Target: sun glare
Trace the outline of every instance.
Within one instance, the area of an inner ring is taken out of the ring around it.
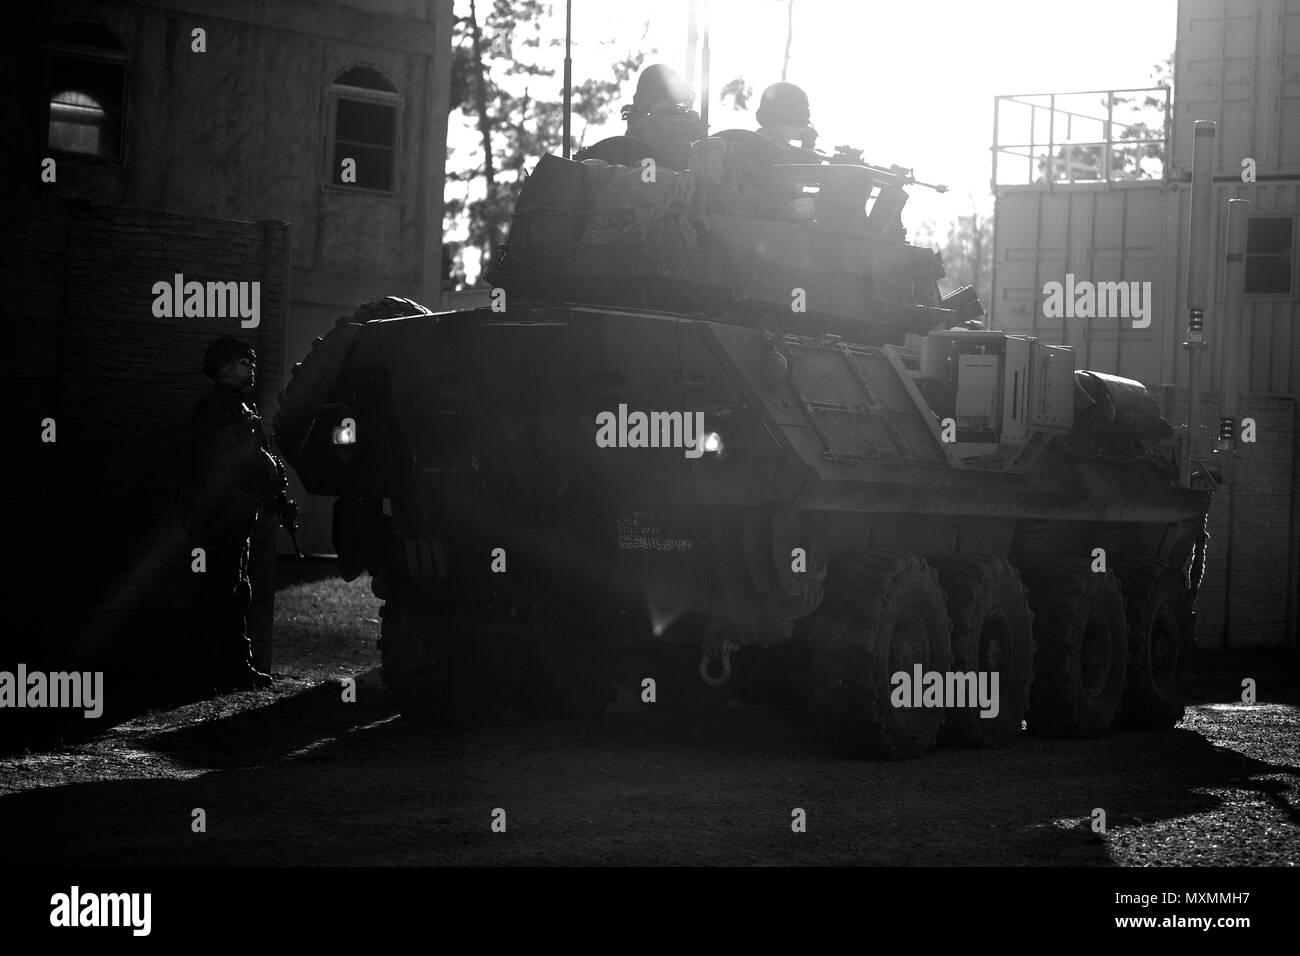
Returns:
[[[788,66],[785,62],[788,0],[693,0],[700,17],[709,17],[710,130],[757,127],[753,112],[764,87],[785,77],[807,91],[820,151],[831,152],[840,144],[862,149],[866,162],[913,168],[917,179],[950,187],[945,195],[914,186],[904,220],[910,231],[928,220],[941,235],[958,215],[991,211],[990,179],[994,97],[1007,94],[1085,91],[1148,86],[1154,66],[1173,52],[1177,0],[1097,0],[1085,9],[1020,0],[974,3],[963,0],[938,0],[921,6],[828,0],[794,0]],[[661,0],[652,5],[573,0],[573,76],[576,84],[588,76],[607,75],[611,63],[632,50],[655,50],[645,62],[663,62],[686,75],[691,0]],[[564,2],[556,2],[539,50],[554,59],[556,88],[561,83],[563,46],[546,47],[546,40],[563,38]],[[477,135],[471,119],[461,116],[450,133],[454,164],[475,153]],[[606,123],[587,129],[574,122],[575,147],[625,132],[615,104]],[[752,90],[749,109],[739,110],[719,100],[719,90],[738,77]],[[690,80],[700,96],[703,92],[698,57]],[[636,78],[628,82],[623,102],[630,101]],[[468,3],[457,1],[457,13],[468,13]],[[537,159],[528,156],[523,166],[530,170]]]

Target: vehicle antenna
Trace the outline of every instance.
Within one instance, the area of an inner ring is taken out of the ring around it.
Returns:
[[[710,91],[710,49],[709,40],[710,18],[710,7],[709,0],[704,0],[703,9],[703,21],[701,33],[701,104],[700,111],[702,140],[701,144],[701,156],[704,161],[703,174],[699,176],[697,194],[699,206],[699,215],[701,219],[707,212],[706,196],[707,186],[709,119]]]
[[[566,17],[563,108],[563,158],[567,160],[571,158],[571,122],[572,100],[571,18],[572,10],[572,0],[566,0]]]

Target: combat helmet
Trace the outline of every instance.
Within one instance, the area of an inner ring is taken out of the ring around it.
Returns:
[[[221,370],[224,365],[232,360],[246,356],[252,361],[256,362],[256,354],[253,348],[245,342],[236,338],[227,336],[214,340],[205,351],[203,359],[203,370],[205,375],[210,378],[215,379],[221,374]]]
[[[806,93],[798,86],[792,83],[782,81],[770,85],[763,91],[760,104],[756,114],[757,120],[762,127],[791,126],[803,127],[810,124],[810,104]]]
[[[689,110],[694,103],[695,93],[681,76],[665,64],[652,64],[640,73],[632,104],[622,107],[621,116],[625,121],[634,115],[644,115],[652,112],[655,105],[665,101],[670,102],[682,110]]]

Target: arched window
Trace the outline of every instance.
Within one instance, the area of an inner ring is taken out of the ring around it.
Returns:
[[[379,71],[368,67],[354,67],[339,75],[329,89],[333,137],[332,164],[329,176],[332,184],[348,188],[388,192],[397,191],[397,162],[402,99],[395,86]]]
[[[49,152],[91,156],[119,162],[122,157],[125,84],[127,57],[124,47],[106,27],[93,21],[75,20],[61,26],[46,45],[48,113],[46,146]]]

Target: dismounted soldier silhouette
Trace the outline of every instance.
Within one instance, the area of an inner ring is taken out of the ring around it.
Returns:
[[[224,691],[268,686],[273,679],[253,666],[246,618],[252,595],[249,574],[250,539],[259,515],[275,505],[278,492],[293,510],[294,506],[284,495],[286,477],[281,463],[269,450],[260,418],[244,393],[256,383],[256,354],[252,348],[238,339],[227,337],[213,341],[204,354],[203,371],[214,380],[213,390],[196,404],[191,421],[190,482],[185,508],[185,527],[205,551],[206,563],[193,610],[192,625],[194,660],[202,685]]]

